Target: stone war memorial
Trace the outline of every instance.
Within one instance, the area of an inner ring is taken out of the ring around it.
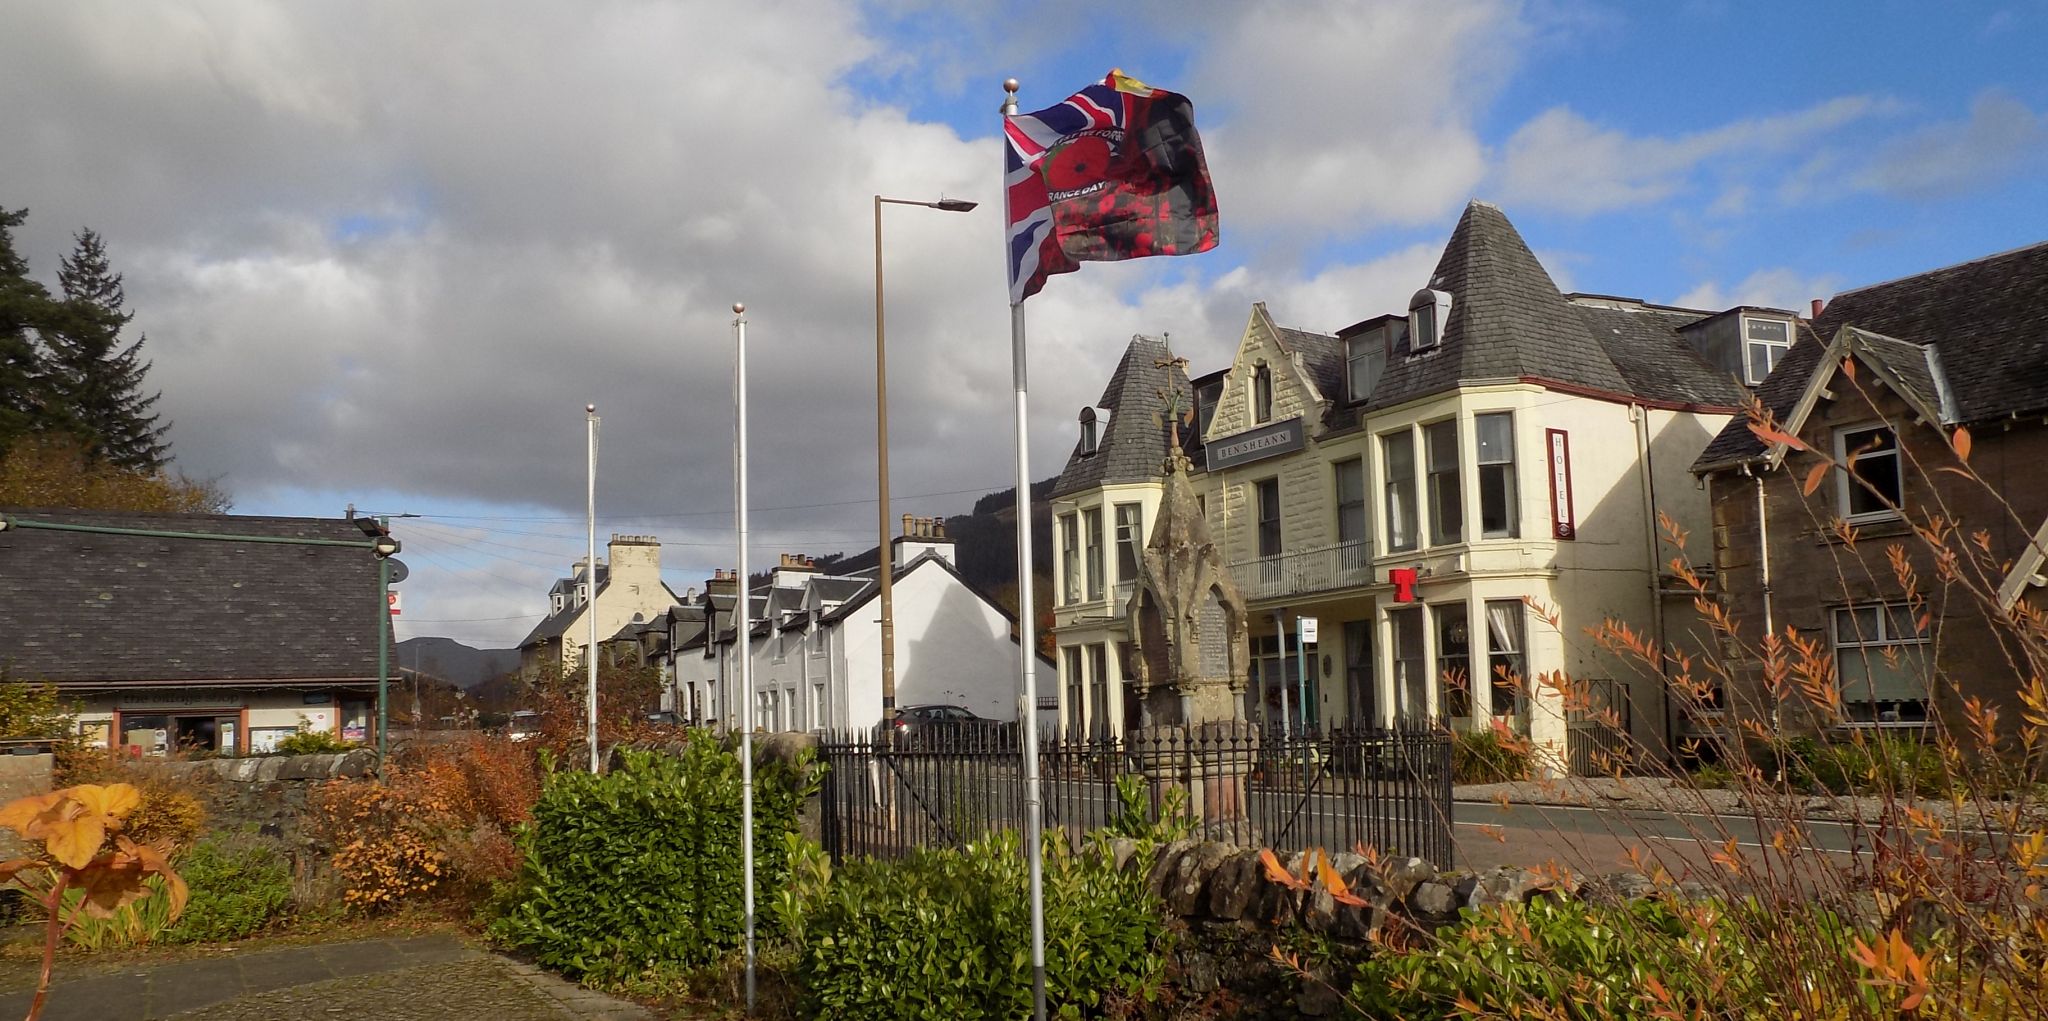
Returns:
[[[1124,611],[1132,648],[1140,718],[1131,736],[1140,766],[1157,794],[1173,786],[1187,790],[1190,812],[1208,839],[1251,844],[1257,839],[1246,813],[1245,784],[1258,756],[1259,733],[1241,714],[1249,672],[1247,614],[1243,598],[1210,537],[1187,474],[1190,464],[1175,435],[1168,457],[1160,510],[1141,558],[1139,580]]]

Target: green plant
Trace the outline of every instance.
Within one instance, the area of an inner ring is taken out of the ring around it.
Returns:
[[[1716,789],[1729,789],[1733,787],[1736,779],[1732,771],[1726,767],[1716,764],[1708,764],[1696,768],[1690,775],[1690,780],[1693,786],[1703,790]]]
[[[1149,791],[1149,782],[1142,775],[1120,774],[1115,779],[1116,805],[1105,828],[1099,834],[1106,837],[1131,839],[1146,847],[1162,845],[1188,836],[1193,832],[1194,823],[1187,810],[1188,798],[1186,788],[1170,784],[1159,797],[1156,812]]]
[[[162,935],[165,943],[222,942],[241,939],[254,934],[286,907],[292,896],[292,866],[276,843],[240,834],[212,834],[200,841],[176,860],[191,893],[184,914]]]
[[[301,729],[278,741],[275,747],[277,753],[287,755],[328,754],[345,752],[358,747],[355,743],[345,741],[328,731]]]
[[[96,916],[80,909],[86,893],[75,886],[64,891],[62,913],[73,921],[63,934],[67,942],[90,953],[141,946],[158,939],[171,923],[171,901],[161,877],[152,876],[145,880],[147,891],[140,899],[117,908],[105,917]]]
[[[1790,1005],[1777,1001],[1741,926],[1727,909],[1710,902],[1683,904],[1645,900],[1607,908],[1579,901],[1539,898],[1526,905],[1463,913],[1461,921],[1419,948],[1377,955],[1359,967],[1349,993],[1353,1007],[1369,1017],[1387,1019],[1505,1016],[1530,1004],[1546,1005],[1540,1016],[1582,1021],[1648,1021],[1653,1018],[1769,1016]],[[1711,979],[1696,964],[1701,953],[1713,953],[1719,967]]]
[[[525,859],[515,906],[490,926],[492,936],[533,953],[539,962],[588,983],[612,985],[650,979],[710,963],[739,944],[743,930],[740,760],[705,733],[694,733],[675,754],[627,750],[610,773],[550,772],[519,843]],[[786,883],[785,840],[797,830],[799,808],[817,781],[807,757],[794,762],[763,760],[755,771],[755,847],[759,888],[773,890]]]
[[[1015,835],[1004,834],[957,849],[927,850],[898,861],[856,861],[839,867],[804,911],[796,972],[810,1016],[924,1019],[1005,1019],[1029,1016],[1033,1004],[1024,862]],[[1163,979],[1165,931],[1157,904],[1148,896],[1141,875],[1118,871],[1101,847],[1072,853],[1057,839],[1047,841],[1045,865],[1047,999],[1054,1017],[1099,1016],[1157,996]]]
[[[1484,784],[1524,780],[1530,776],[1532,761],[1530,750],[1526,743],[1509,737],[1501,729],[1490,728],[1476,731],[1455,733],[1452,749],[1453,782],[1460,784]]]
[[[4,669],[0,667],[0,737],[41,737],[48,738],[61,737],[70,734],[72,715],[76,707],[63,700],[53,685],[20,682],[11,678]]]

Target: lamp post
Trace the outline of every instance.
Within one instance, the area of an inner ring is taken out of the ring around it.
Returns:
[[[967,212],[974,209],[978,203],[959,199],[928,201],[894,199],[875,195],[874,200],[875,253],[875,311],[877,402],[878,546],[878,573],[881,622],[881,696],[884,722],[895,708],[894,642],[892,582],[891,513],[889,488],[883,257],[882,236],[882,207],[886,204],[918,206],[950,212]]]
[[[390,613],[389,605],[390,557],[400,551],[399,541],[390,535],[388,516],[354,518],[354,522],[370,540],[369,544],[378,562],[378,583],[376,628],[378,647],[378,709],[377,740],[379,771],[383,770],[388,753],[388,708]]]

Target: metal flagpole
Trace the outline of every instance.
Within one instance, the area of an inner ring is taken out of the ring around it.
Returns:
[[[1016,502],[1018,573],[1020,701],[1023,775],[1025,786],[1025,834],[1031,926],[1034,1020],[1045,1021],[1047,1014],[1043,884],[1041,796],[1036,718],[1037,700],[1030,474],[1028,464],[1028,430],[1025,317],[1021,302],[1012,301],[1011,312],[1016,458]],[[1004,81],[1006,97],[1002,110],[1006,122],[1017,113],[1017,79]],[[1009,222],[1006,184],[1006,223]]]
[[[599,421],[594,404],[587,404],[587,545],[586,582],[589,591],[585,610],[588,622],[586,715],[590,771],[594,774],[600,771],[598,737],[598,653],[597,600],[599,589],[596,552],[595,506],[596,466]]]
[[[756,1004],[756,962],[753,745],[752,738],[754,697],[751,664],[751,612],[748,582],[748,530],[746,373],[745,366],[746,330],[745,305],[736,301],[732,306],[736,348],[736,371],[735,394],[736,410],[735,483],[738,568],[736,574],[735,620],[740,687],[743,882],[744,886],[745,994],[747,1013],[753,1014]]]

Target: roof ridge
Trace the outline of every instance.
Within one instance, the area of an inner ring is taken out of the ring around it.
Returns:
[[[1831,299],[1854,294],[1960,269],[1982,263],[1990,262],[2042,249],[2048,249],[2048,240],[2036,242],[1946,265],[1931,268],[1835,292]]]

